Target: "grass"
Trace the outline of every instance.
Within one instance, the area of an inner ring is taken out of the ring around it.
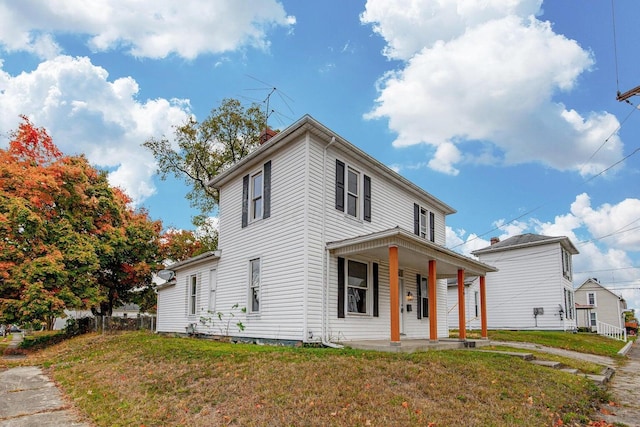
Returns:
[[[560,419],[566,423],[586,423],[594,408],[606,395],[585,378],[530,364],[519,359],[498,354],[461,351],[444,351],[403,354],[310,348],[292,348],[234,344],[187,338],[165,337],[142,332],[133,332],[117,335],[85,335],[34,353],[24,362],[44,366],[80,409],[98,426],[161,425],[184,426],[232,425],[253,426],[404,426],[423,425],[508,426],[553,425]]]
[[[574,333],[558,331],[523,331],[493,330],[488,332],[490,341],[502,341],[529,342],[547,346],[571,350],[584,353],[588,353],[616,358],[620,356],[616,353],[627,343],[591,333]]]

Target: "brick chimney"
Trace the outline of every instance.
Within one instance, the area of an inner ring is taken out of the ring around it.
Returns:
[[[260,145],[264,144],[265,142],[274,136],[279,132],[277,132],[268,127],[260,134]]]
[[[493,245],[500,242],[500,241],[499,237],[492,237],[490,240],[491,245]]]

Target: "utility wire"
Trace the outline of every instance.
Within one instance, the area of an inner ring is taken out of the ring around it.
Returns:
[[[619,92],[619,75],[618,66],[617,43],[616,34],[615,13],[614,0],[611,0],[612,16],[613,39],[614,61],[615,65],[616,81],[616,88],[618,94]]]

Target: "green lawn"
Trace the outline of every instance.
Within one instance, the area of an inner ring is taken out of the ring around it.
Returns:
[[[464,351],[442,351],[402,354],[316,348],[292,348],[222,343],[200,339],[167,337],[141,332],[133,332],[116,335],[87,335],[67,341],[31,355],[25,363],[37,363],[45,367],[87,417],[99,426],[143,426],[160,425],[183,426],[237,425],[246,426],[428,426],[476,425],[481,426],[535,426],[553,425],[560,419],[565,423],[587,423],[597,404],[607,397],[586,378],[533,365],[516,358],[498,354]]]
[[[505,330],[497,331],[489,331],[490,341],[501,341],[530,342],[542,345],[576,351],[612,357],[618,357],[617,353],[627,343],[591,333],[574,333],[558,331],[509,331]]]

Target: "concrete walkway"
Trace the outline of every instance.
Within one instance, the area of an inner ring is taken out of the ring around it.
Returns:
[[[635,341],[627,355],[627,362],[622,366],[616,369],[616,373],[610,383],[608,389],[613,397],[615,405],[606,405],[602,408],[600,416],[604,420],[617,426],[623,424],[632,427],[640,427],[640,344]]]
[[[0,427],[39,427],[43,426],[56,427],[90,427],[90,424],[79,421],[78,415],[72,410],[71,405],[64,401],[62,394],[56,386],[42,371],[39,367],[29,366],[25,367],[17,367],[0,372]],[[9,349],[17,349],[22,339],[22,334],[16,333],[12,335],[12,342],[8,345]],[[5,356],[6,359],[16,359],[26,357],[19,354]]]
[[[613,358],[575,352],[528,343],[510,342],[492,342],[494,344],[539,351],[596,363],[615,369],[615,373],[607,385],[607,389],[611,393],[613,405],[604,405],[598,417],[606,422],[619,426],[640,427],[640,344],[636,342],[630,346],[625,363],[619,366]]]

